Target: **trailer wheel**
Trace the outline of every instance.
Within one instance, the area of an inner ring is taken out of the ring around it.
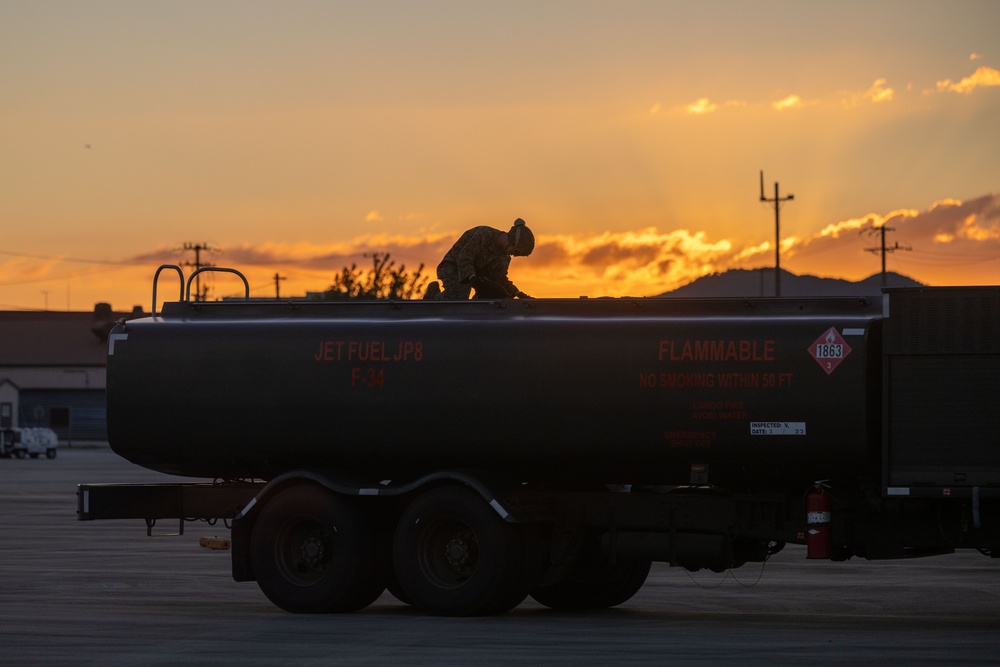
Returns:
[[[651,561],[620,561],[613,564],[603,557],[595,560],[584,560],[578,563],[566,579],[554,584],[535,588],[530,593],[531,597],[542,605],[559,610],[602,609],[617,606],[632,598],[644,584],[651,567]]]
[[[53,448],[54,449],[47,449],[46,452],[46,456],[48,459],[52,459],[56,458],[57,454],[57,450]]]
[[[529,535],[523,526],[506,523],[474,492],[464,487],[439,487],[419,496],[403,513],[394,537],[393,560],[398,582],[404,594],[415,607],[436,615],[467,616],[503,613],[523,602],[537,574]]]
[[[250,543],[251,562],[259,587],[272,602],[284,610],[295,613],[350,612],[366,607],[378,597],[384,588],[376,566],[374,532],[359,511],[342,498],[318,486],[302,485],[282,490],[262,508],[253,528]]]

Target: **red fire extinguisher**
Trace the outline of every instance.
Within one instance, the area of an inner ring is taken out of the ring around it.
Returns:
[[[821,482],[816,482],[813,489],[806,494],[807,552],[807,559],[829,559],[832,553],[831,517],[832,507],[832,497]]]

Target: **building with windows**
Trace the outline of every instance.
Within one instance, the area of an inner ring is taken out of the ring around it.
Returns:
[[[145,316],[138,305],[129,313],[115,313],[109,304],[96,304],[94,312],[24,311],[0,311],[0,429],[36,427],[48,427],[56,432],[61,444],[107,441],[105,404],[107,337],[115,321]]]

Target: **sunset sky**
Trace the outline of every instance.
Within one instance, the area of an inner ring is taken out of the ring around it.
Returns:
[[[538,297],[654,295],[725,269],[774,266],[774,205],[759,201],[762,169],[766,196],[795,194],[781,209],[782,269],[857,280],[880,271],[876,226],[888,224],[889,269],[933,285],[1000,283],[1000,1],[883,0],[879,2],[595,1],[110,1],[3,0],[0,15],[0,309],[88,310],[102,300],[121,310],[150,303],[152,275],[159,264],[196,261],[184,244],[207,244],[201,260],[244,271],[256,296],[274,296],[277,272],[282,297],[323,290],[344,265],[368,266],[367,252],[389,252],[399,265],[432,269],[462,230],[484,224],[504,229],[521,216],[536,233],[536,252],[512,262],[511,277],[521,289]],[[230,277],[210,280],[212,298],[239,292]],[[161,293],[176,294],[176,279],[163,280]]]

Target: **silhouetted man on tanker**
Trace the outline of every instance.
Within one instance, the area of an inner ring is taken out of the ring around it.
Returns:
[[[471,291],[475,288],[475,298],[532,298],[517,288],[507,275],[511,256],[529,256],[534,248],[534,236],[523,220],[518,217],[509,231],[504,232],[488,226],[479,226],[466,231],[446,254],[437,268],[437,275],[444,286],[443,292],[437,281],[430,282],[423,299],[468,300]]]

